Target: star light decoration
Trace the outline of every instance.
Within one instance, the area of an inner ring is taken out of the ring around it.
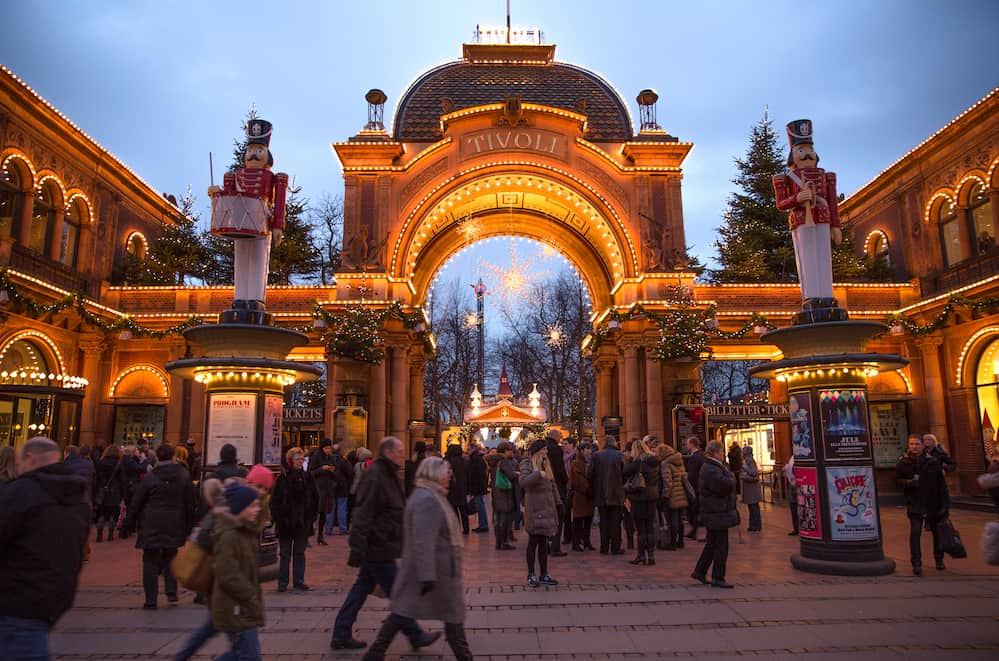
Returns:
[[[546,343],[551,349],[556,349],[563,345],[566,339],[566,335],[560,322],[555,322],[546,329],[545,338]]]
[[[480,218],[471,216],[467,216],[459,222],[458,229],[459,233],[467,244],[472,243],[480,238],[483,230],[483,224]]]
[[[532,260],[520,257],[517,253],[516,247],[512,241],[509,247],[509,265],[504,267],[484,261],[481,265],[495,276],[491,280],[497,282],[497,291],[503,303],[509,304],[514,303],[527,302],[531,283],[541,281],[551,274],[551,270],[540,270],[536,268],[540,260]]]
[[[475,312],[469,311],[465,313],[465,329],[471,329],[477,327],[478,323],[478,314]]]

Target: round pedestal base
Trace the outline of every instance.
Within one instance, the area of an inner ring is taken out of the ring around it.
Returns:
[[[894,573],[896,566],[895,561],[889,557],[879,560],[855,562],[824,560],[806,557],[800,554],[795,554],[789,557],[793,567],[799,570],[811,573],[844,576],[879,576]]]

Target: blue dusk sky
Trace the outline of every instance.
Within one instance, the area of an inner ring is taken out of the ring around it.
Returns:
[[[190,184],[203,203],[209,181],[208,152],[214,152],[217,178],[230,160],[232,142],[251,103],[276,127],[272,144],[277,170],[289,172],[311,200],[343,191],[340,167],[329,145],[356,133],[366,121],[365,91],[375,86],[387,92],[386,122],[409,82],[429,68],[460,57],[462,42],[470,41],[476,24],[499,25],[505,21],[504,0],[341,2],[167,2],[142,0],[95,2],[5,2],[0,61],[158,190],[180,196]],[[999,84],[999,3],[995,0],[847,0],[820,3],[773,1],[512,1],[513,26],[540,26],[548,42],[557,44],[556,58],[594,70],[616,86],[637,117],[636,94],[648,86],[659,91],[658,122],[673,135],[696,144],[686,161],[683,187],[686,236],[693,253],[709,264],[714,254],[713,240],[735,172],[733,158],[745,153],[750,130],[767,108],[781,136],[785,122],[801,117],[814,119],[817,149],[826,168],[837,173],[841,192],[849,194]]]

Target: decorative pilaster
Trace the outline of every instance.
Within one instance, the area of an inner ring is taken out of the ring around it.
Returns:
[[[424,420],[424,372],[426,361],[422,351],[418,351],[414,348],[410,356],[409,389],[410,396],[409,413],[409,419]]]
[[[641,346],[640,341],[628,340],[620,343],[620,348],[624,361],[623,381],[624,385],[624,394],[623,403],[624,411],[622,447],[633,438],[642,436],[641,419],[641,396],[639,378],[638,350]]]
[[[386,383],[386,376],[388,356],[380,362],[371,366],[371,375],[369,395],[368,439],[369,449],[376,448],[378,444],[387,434],[386,416],[387,412]]]
[[[945,404],[945,395],[946,389],[941,369],[939,348],[942,344],[942,338],[935,336],[929,336],[916,339],[915,344],[920,350],[923,367],[923,381],[925,389],[925,403],[929,426],[929,432],[934,434],[941,442],[946,444],[947,438],[947,420]]]
[[[601,441],[603,434],[602,426],[604,418],[613,415],[615,411],[612,385],[613,381],[613,370],[615,366],[615,361],[607,358],[600,358],[595,360],[593,365],[596,381],[596,407],[594,425],[594,440]]]
[[[651,352],[648,346],[645,355],[645,367],[646,397],[648,433],[660,440],[665,440],[665,429],[664,404],[662,388],[662,368],[660,362],[651,358]]]
[[[79,441],[81,445],[94,445],[96,436],[97,412],[102,396],[99,391],[101,360],[106,347],[101,337],[97,335],[85,336],[78,344],[83,356],[81,368],[81,375],[88,380],[89,384],[86,389],[81,412]]]
[[[409,380],[409,367],[408,363],[409,347],[407,343],[392,344],[390,348],[391,362],[391,399],[389,429],[391,435],[403,440],[406,438],[407,428],[407,414],[409,410],[408,392]]]

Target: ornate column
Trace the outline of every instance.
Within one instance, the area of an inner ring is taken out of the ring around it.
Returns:
[[[634,437],[639,437],[643,435],[641,425],[641,409],[639,376],[638,353],[640,342],[633,340],[626,340],[619,345],[623,356],[624,369],[623,373],[624,391],[623,405],[624,411],[623,430],[621,442],[621,448]]]
[[[999,240],[999,188],[993,188],[988,191],[991,207],[992,226],[993,236]]]
[[[59,262],[61,255],[61,246],[63,226],[65,222],[65,208],[60,207],[55,211],[52,226],[50,229],[49,243],[47,249],[47,255],[51,260]]]
[[[961,247],[961,260],[966,259],[971,257],[975,254],[974,249],[976,242],[976,237],[972,236],[970,228],[968,215],[969,209],[967,205],[955,204],[959,239]]]
[[[183,419],[187,413],[184,409],[184,385],[185,379],[175,373],[171,373],[169,379],[169,395],[164,433],[164,440],[178,445],[187,440],[181,437]],[[182,336],[169,339],[169,362],[185,357],[187,345]]]
[[[594,425],[594,440],[601,441],[603,434],[603,419],[614,414],[612,382],[612,373],[616,362],[607,358],[600,358],[593,362],[596,381],[596,407]]]
[[[947,420],[945,404],[945,385],[940,363],[939,348],[942,344],[942,338],[934,336],[918,338],[915,342],[921,353],[923,367],[925,402],[929,425],[929,432],[935,435],[950,448],[947,442]]]
[[[369,386],[369,396],[368,437],[369,449],[376,448],[381,439],[387,435],[386,418],[387,409],[386,394],[386,376],[388,356],[379,363],[371,366],[371,378]]]
[[[23,248],[30,244],[31,227],[33,214],[34,188],[32,187],[23,193],[21,212],[20,220],[18,224],[17,241]]]
[[[89,381],[83,401],[80,420],[80,432],[79,441],[81,445],[94,445],[97,434],[97,410],[100,403],[102,383],[100,377],[101,360],[105,347],[103,340],[99,335],[87,335],[78,344],[83,356],[81,368],[81,375]]]
[[[390,434],[404,441],[407,433],[407,416],[409,409],[408,393],[409,377],[409,368],[408,361],[409,347],[408,343],[399,343],[391,345],[391,399],[389,428]]]
[[[333,428],[334,418],[334,414],[338,405],[337,398],[341,391],[337,380],[338,372],[334,356],[328,354],[326,362],[326,396],[324,402],[324,437],[333,438],[334,434]]]
[[[662,389],[662,371],[660,362],[650,357],[650,349],[646,349],[645,363],[648,433],[660,440],[665,439],[665,430],[664,405]]]
[[[422,351],[418,351],[415,346],[411,353],[409,367],[409,391],[410,395],[409,400],[409,419],[424,420],[424,371],[426,360]]]

